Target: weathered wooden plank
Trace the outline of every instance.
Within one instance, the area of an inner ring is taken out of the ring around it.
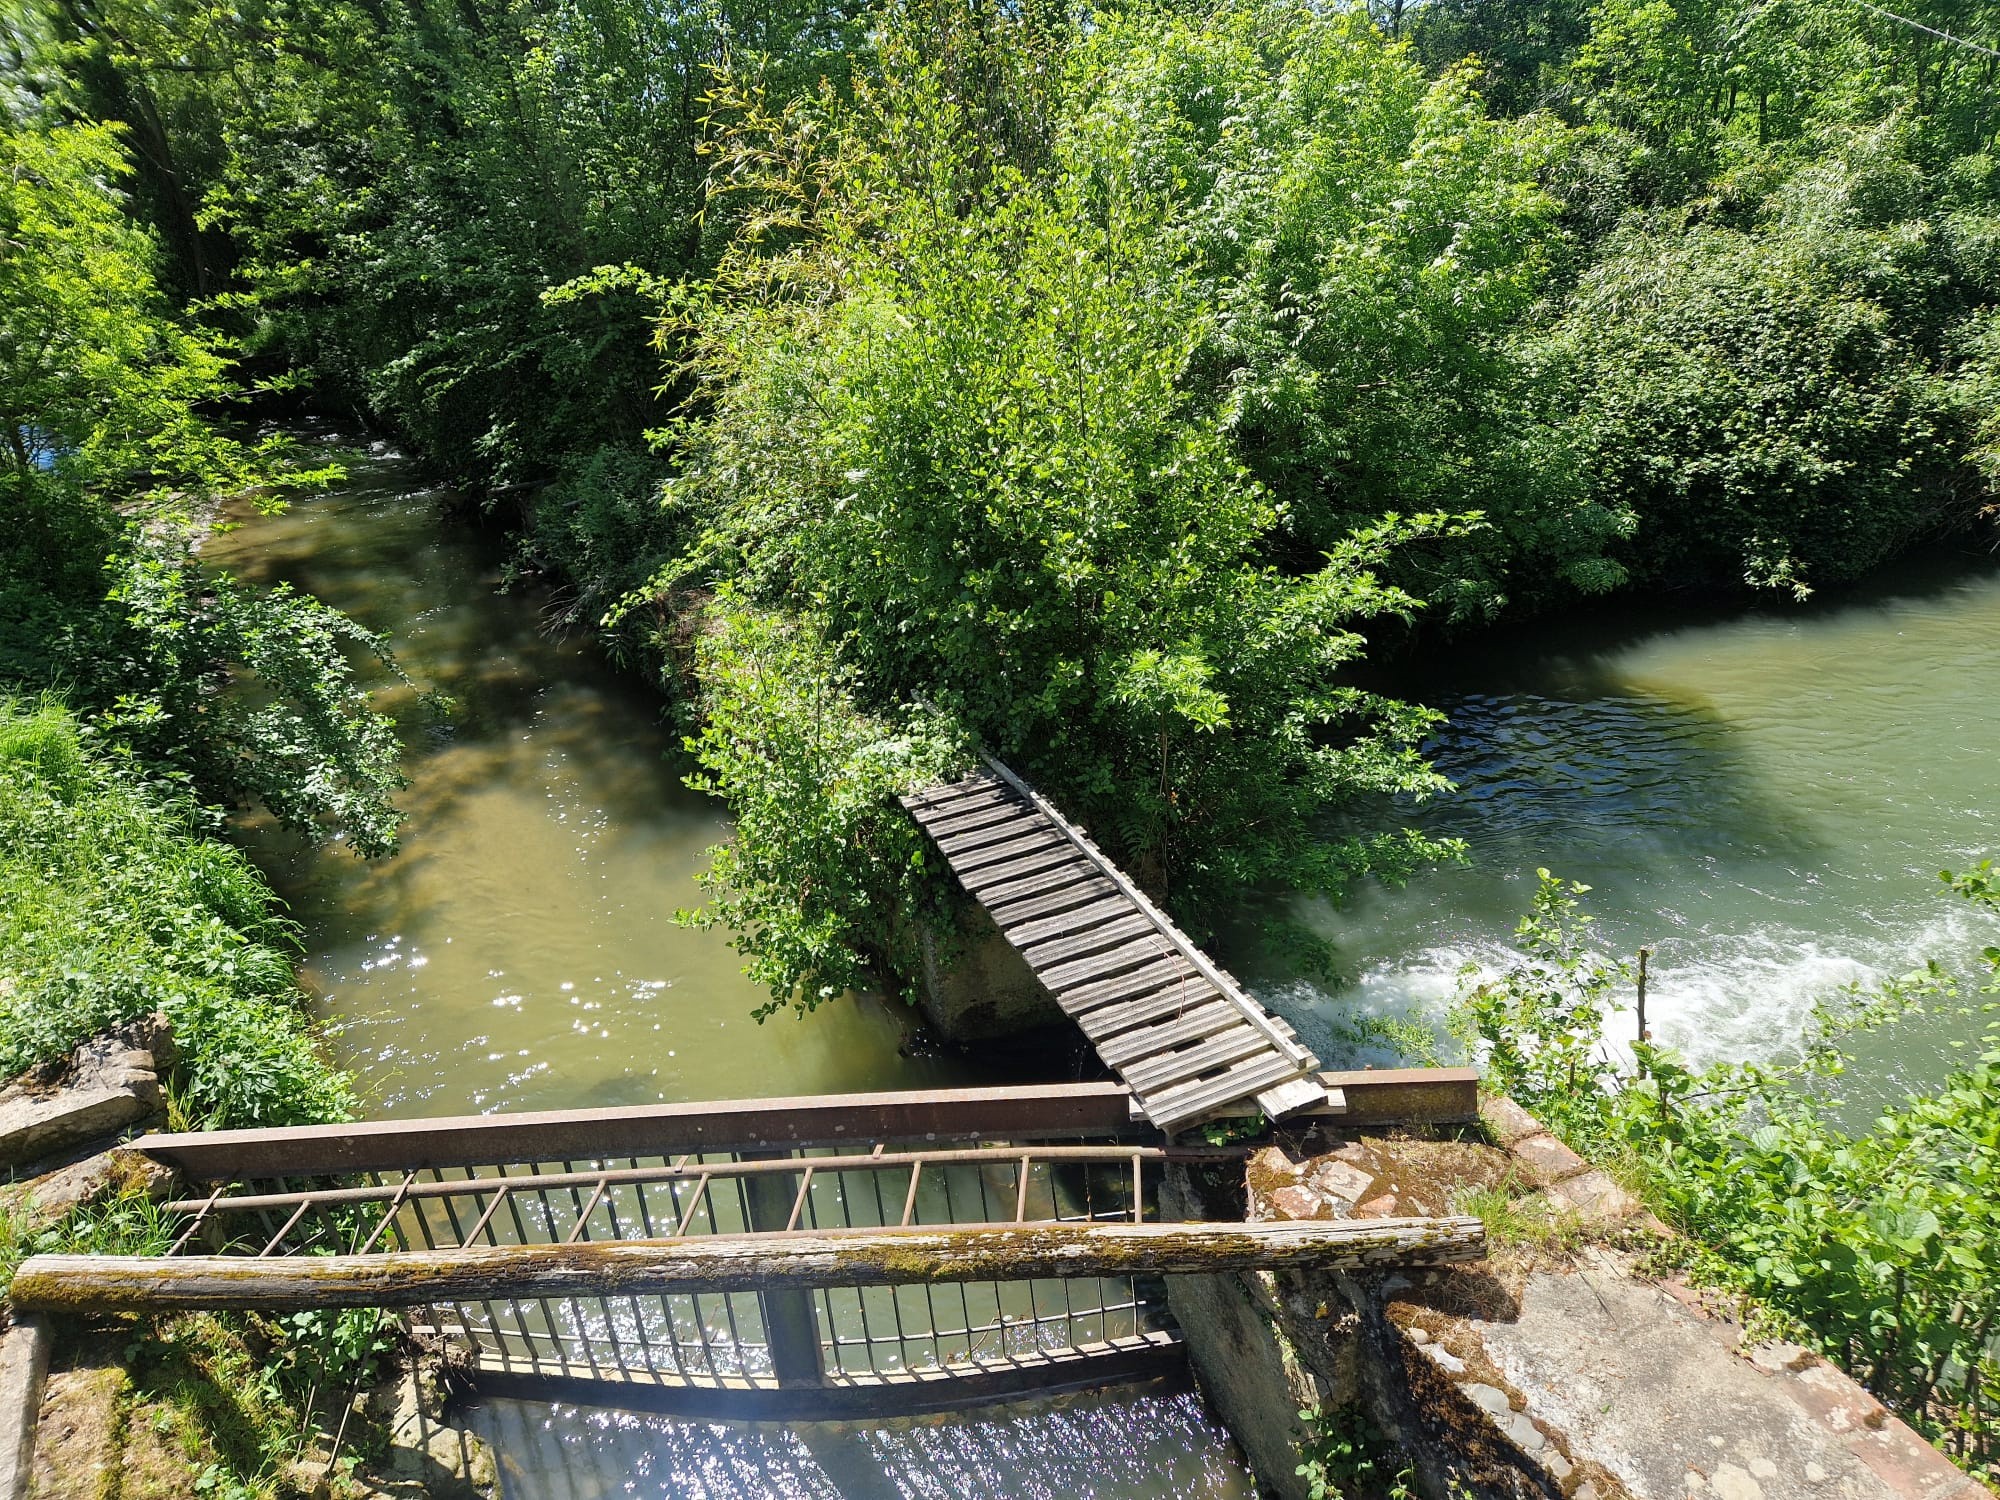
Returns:
[[[935,840],[939,848],[955,866],[961,860],[989,846],[1028,836],[1041,830],[1045,825],[1028,810],[1017,810],[1009,819],[949,837],[940,837]]]
[[[1268,1117],[1274,1119],[1294,1111],[1316,1106],[1340,1113],[1345,1113],[1345,1103],[1338,1089],[1330,1091],[1314,1075],[1305,1078],[1290,1080],[1258,1093],[1254,1097],[1255,1105]],[[1340,1108],[1334,1109],[1337,1100]]]
[[[996,776],[989,773],[976,772],[957,782],[900,797],[904,806],[919,818],[939,815],[948,809],[963,807],[981,798],[1019,798],[1015,792]]]
[[[1037,974],[1143,934],[1157,937],[1157,930],[1148,917],[1126,908],[1128,915],[1073,930],[1031,946],[1022,947],[1022,955]]]
[[[1030,831],[1008,841],[992,845],[949,859],[952,867],[962,881],[988,867],[1002,865],[1049,850],[1067,853],[1069,845],[1061,831],[1044,825],[1036,825]]]
[[[1144,1098],[1246,1059],[1269,1048],[1255,1029],[1243,1024],[1215,1035],[1198,1045],[1146,1057],[1122,1070],[1125,1080]]]
[[[1149,1032],[1158,1023],[1170,1023],[1219,997],[1219,993],[1197,976],[1186,981],[1172,983],[1124,1001],[1085,1012],[1075,1019],[1094,1043],[1098,1045],[1130,1031]]]
[[[1122,896],[1114,891],[1109,896],[1044,915],[1012,919],[994,918],[1010,941],[1024,951],[1038,942],[1056,936],[1093,927],[1132,910]]]
[[[1213,990],[1177,953],[1138,970],[1105,979],[1064,988],[1056,997],[1066,1012],[1080,1019],[1086,1012],[1170,985],[1182,987],[1191,995]]]
[[[1241,1023],[1241,1014],[1218,993],[1213,998],[1158,1025],[1126,1030],[1122,1034],[1108,1035],[1102,1040],[1092,1038],[1099,1056],[1108,1066],[1120,1069],[1149,1056],[1197,1041]]]
[[[22,1264],[11,1286],[11,1304],[20,1310],[94,1313],[205,1309],[283,1312],[334,1308],[403,1307],[504,1298],[609,1297],[679,1293],[1154,1274],[1201,1274],[1262,1268],[1436,1265],[1475,1259],[1484,1253],[1484,1228],[1475,1217],[1430,1219],[1231,1223],[1100,1223],[705,1235],[670,1240],[489,1246],[454,1250],[331,1256],[253,1257],[34,1256]]]
[[[957,813],[919,822],[932,836],[941,838],[974,830],[1015,816],[1027,807],[1016,798],[1004,798],[967,813]]]
[[[1087,861],[1073,851],[1058,850],[1039,856],[1035,856],[1007,869],[985,871],[961,882],[983,905],[1017,898],[1023,895],[1041,893],[1090,879],[1095,873]]]
[[[1039,972],[1038,976],[1045,985],[1058,993],[1070,985],[1089,979],[1112,974],[1135,967],[1158,956],[1162,946],[1156,935],[1148,934],[1117,947]]]
[[[1071,910],[1108,896],[1118,896],[1114,886],[1100,877],[1086,877],[1006,902],[988,901],[984,904],[990,916],[1004,930],[1025,924],[1030,920]]]
[[[1289,1071],[1278,1065],[1285,1060],[1274,1053],[1258,1053],[1212,1078],[1194,1080],[1149,1096],[1140,1095],[1142,1106],[1150,1119],[1164,1131],[1172,1132],[1186,1123],[1203,1117],[1215,1108],[1252,1095],[1289,1077]]]

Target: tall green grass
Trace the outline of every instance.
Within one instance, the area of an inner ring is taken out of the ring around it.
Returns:
[[[205,1126],[275,1125],[343,1119],[354,1103],[350,1083],[321,1054],[300,1003],[289,956],[298,940],[260,875],[240,853],[201,834],[194,804],[139,780],[111,754],[92,748],[61,704],[0,697],[0,1077],[58,1057],[104,1028],[160,1010],[171,1019],[182,1056],[167,1082],[184,1122]]]

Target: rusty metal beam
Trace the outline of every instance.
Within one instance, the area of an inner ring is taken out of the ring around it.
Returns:
[[[1473,1068],[1373,1069],[1322,1073],[1321,1082],[1344,1097],[1345,1108],[1337,1112],[1328,1110],[1329,1122],[1342,1129],[1379,1124],[1444,1124],[1474,1120],[1478,1115],[1478,1072]],[[1308,1110],[1290,1118],[1293,1123],[1314,1117],[1319,1111]]]
[[[886,1141],[1029,1140],[1082,1136],[1145,1140],[1156,1133],[1130,1119],[1125,1087],[1109,1082],[708,1101],[637,1107],[383,1121],[291,1128],[151,1135],[132,1142],[132,1147],[198,1181],[490,1165],[505,1162],[596,1160],[600,1158],[829,1147]]]

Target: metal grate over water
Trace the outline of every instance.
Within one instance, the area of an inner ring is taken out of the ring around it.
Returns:
[[[283,1256],[913,1226],[1157,1219],[1153,1190],[1166,1152],[1156,1146],[1040,1143],[1029,1146],[896,1150],[891,1145],[549,1161],[353,1173],[337,1178],[249,1177],[171,1206],[189,1217],[175,1253]],[[1037,1365],[1078,1354],[1172,1345],[1161,1284],[1144,1278],[1096,1277],[760,1292],[708,1292],[452,1302],[424,1310],[412,1321],[454,1343],[479,1372],[577,1381],[749,1388],[932,1377]]]

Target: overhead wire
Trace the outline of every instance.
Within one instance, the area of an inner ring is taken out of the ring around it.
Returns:
[[[1850,0],[1862,9],[1952,43],[2000,60],[2000,50],[1966,39],[1886,9],[1867,0]]]

